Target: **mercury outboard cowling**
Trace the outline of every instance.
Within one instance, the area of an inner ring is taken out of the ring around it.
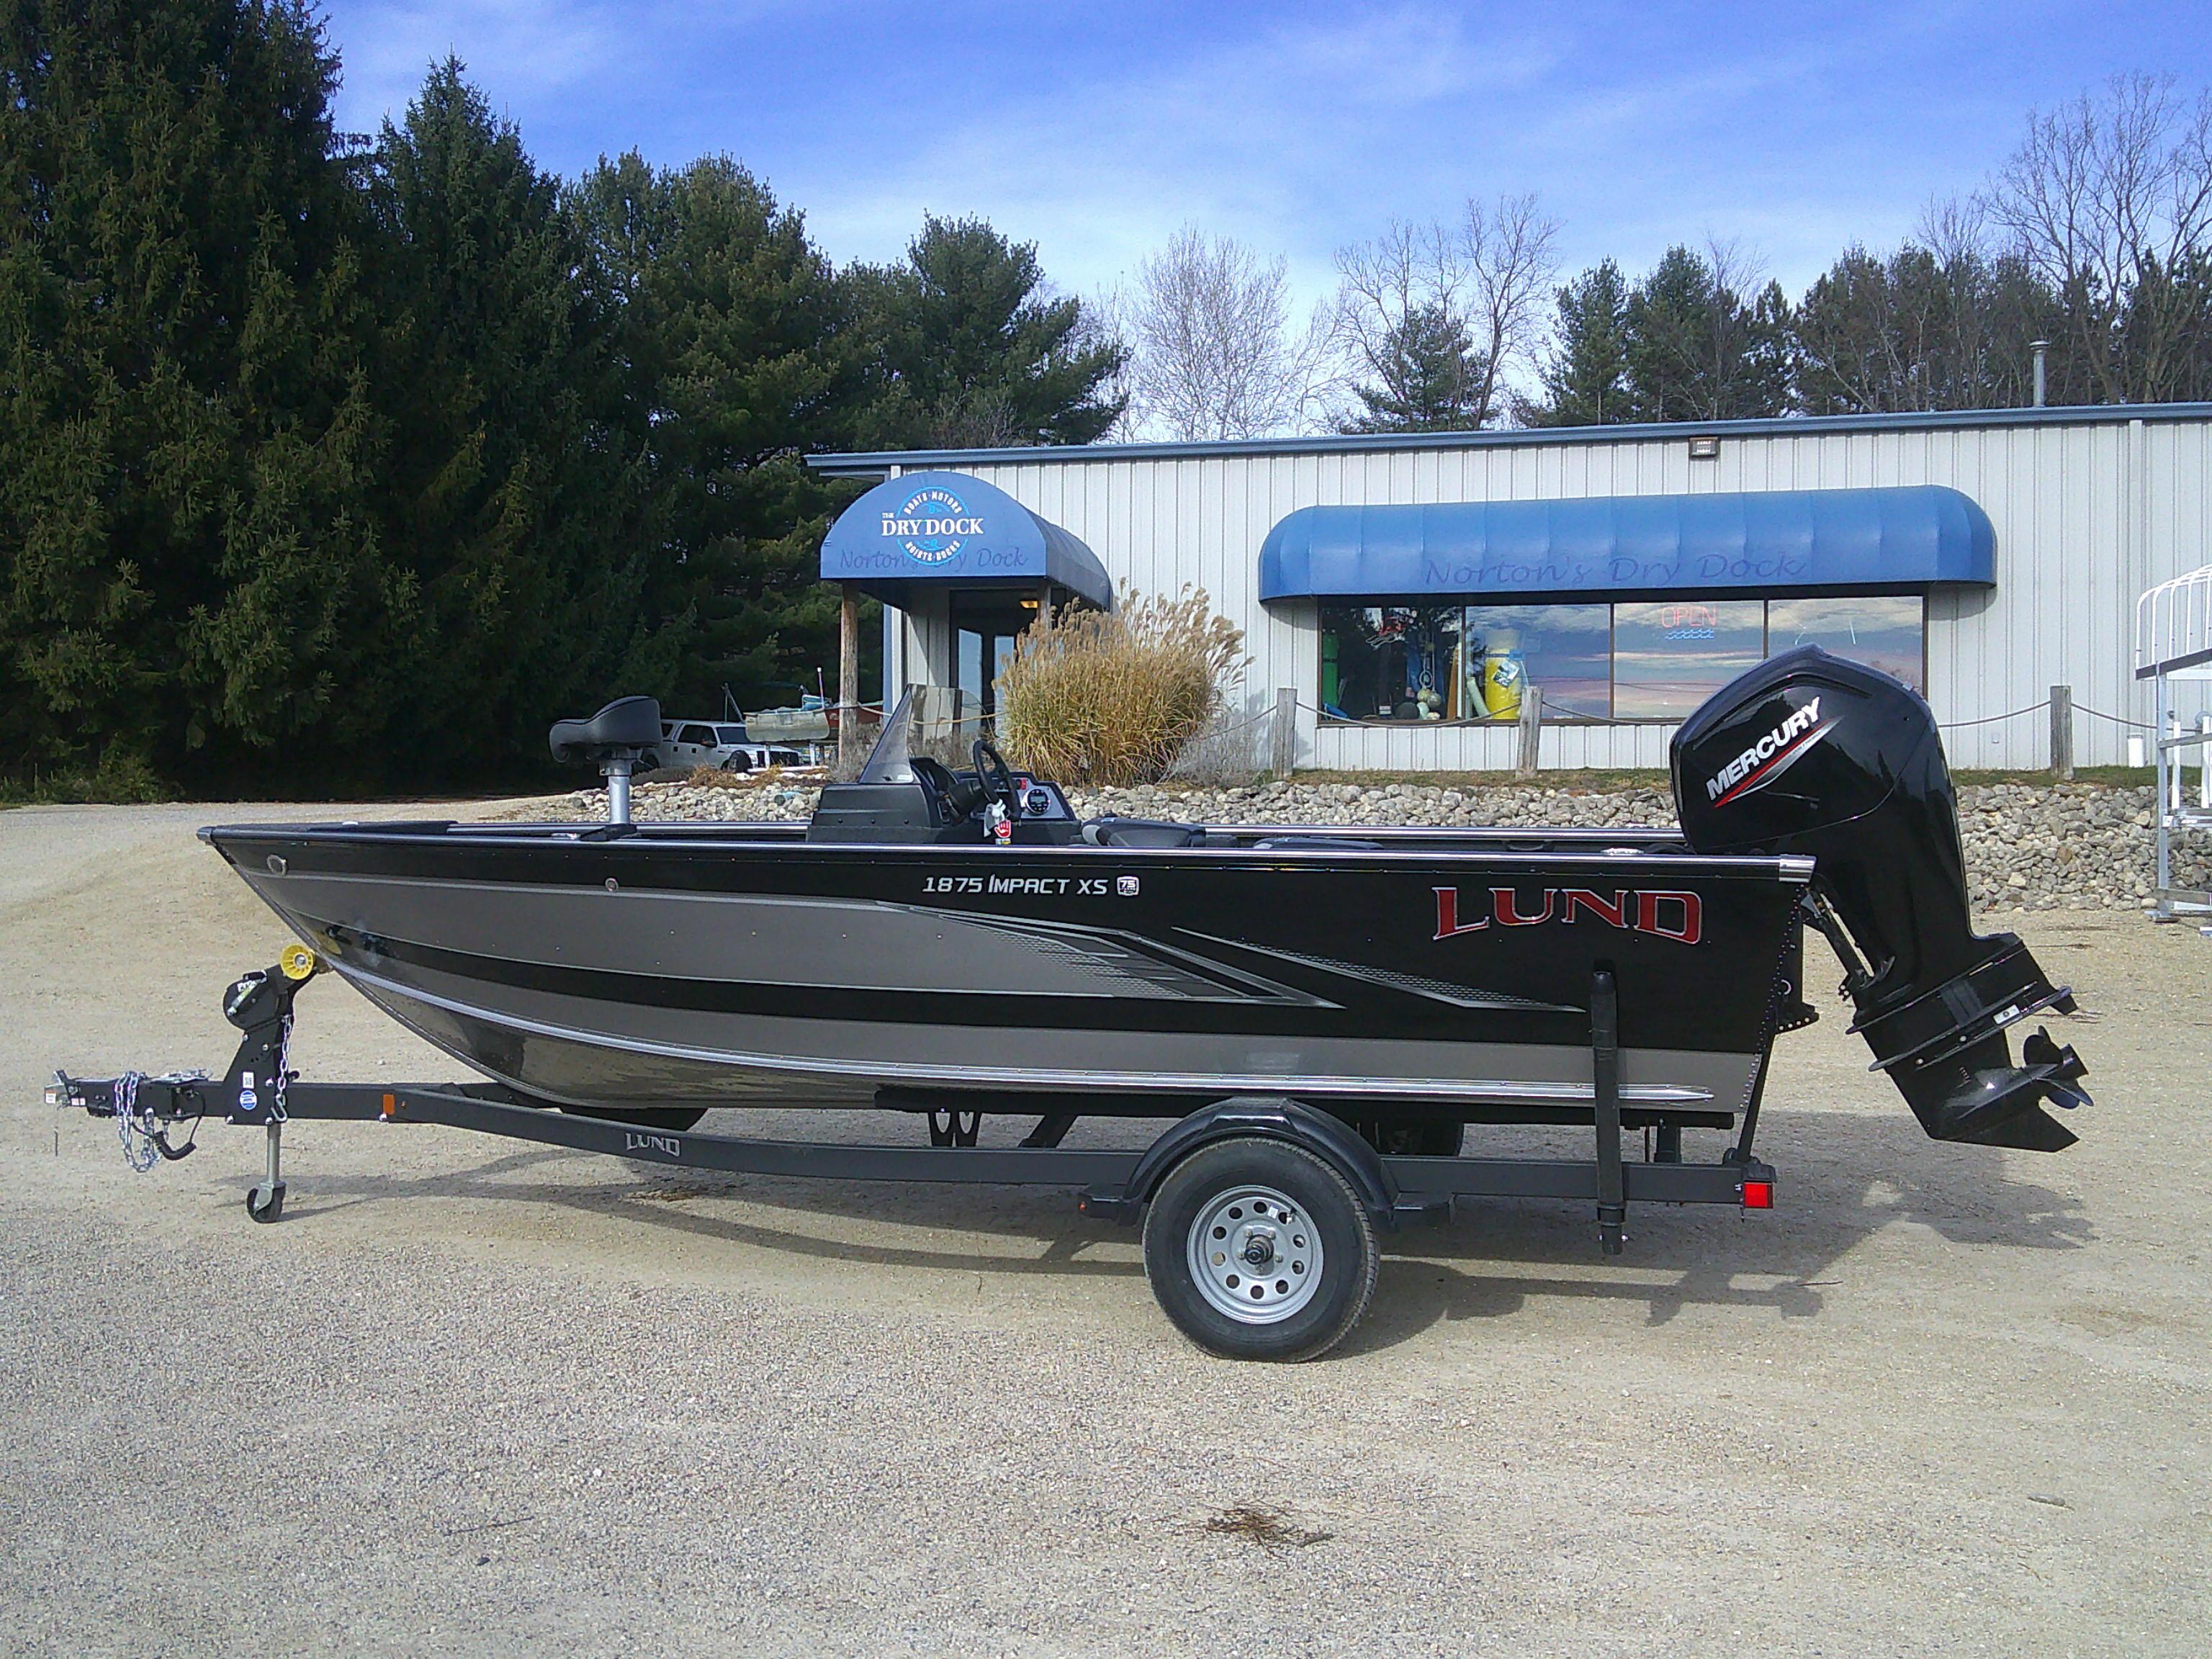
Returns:
[[[2041,1108],[2086,1104],[2082,1062],[2040,1029],[2022,1043],[2022,1065],[2014,1066],[2004,1029],[2039,1011],[2074,1012],[2069,991],[2051,986],[2020,938],[2008,933],[1979,937],[1972,930],[1954,792],[1930,708],[1909,688],[1884,673],[1808,646],[1773,658],[1716,694],[1681,726],[1671,747],[1673,782],[1683,836],[1695,852],[1808,854],[1816,860],[1808,910],[1843,960],[1860,1032],[1933,1139],[2057,1151],[2076,1139]]]

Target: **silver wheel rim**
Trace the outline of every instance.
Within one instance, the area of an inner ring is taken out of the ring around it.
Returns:
[[[1224,1191],[1202,1206],[1191,1225],[1187,1245],[1188,1267],[1202,1297],[1215,1311],[1240,1324],[1261,1327],[1282,1322],[1303,1310],[1320,1291],[1324,1253],[1311,1217],[1277,1189],[1258,1185],[1243,1185]]]

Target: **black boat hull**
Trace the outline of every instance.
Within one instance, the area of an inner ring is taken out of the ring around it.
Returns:
[[[1812,865],[1798,858],[1690,856],[1662,833],[1356,832],[1373,848],[1296,849],[1299,831],[1211,831],[1200,848],[810,845],[781,827],[658,825],[618,839],[590,840],[572,826],[417,825],[218,828],[204,834],[282,918],[377,1004],[450,1054],[529,1096],[570,1106],[617,1109],[755,1102],[849,1108],[919,1091],[1051,1097],[1085,1114],[1158,1113],[1242,1091],[1289,1095],[1346,1110],[1407,1109],[1435,1116],[1552,1118],[1590,1108],[1590,977],[1608,968],[1621,990],[1623,1106],[1645,1117],[1735,1113],[1750,1100],[1782,1008],[1794,1004],[1798,907]]]

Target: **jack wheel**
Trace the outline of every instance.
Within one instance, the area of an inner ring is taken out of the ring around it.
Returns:
[[[263,1188],[259,1187],[249,1189],[245,1200],[246,1209],[251,1219],[258,1224],[276,1223],[282,1217],[287,1188],[285,1183],[280,1182],[275,1185],[265,1204],[258,1202]]]
[[[1169,1173],[1149,1206],[1143,1235],[1146,1275],[1161,1308],[1182,1332],[1199,1346],[1227,1358],[1294,1361],[1316,1358],[1342,1339],[1363,1316],[1372,1296],[1380,1255],[1372,1220],[1342,1175],[1331,1164],[1298,1146],[1262,1137],[1240,1137],[1208,1145],[1188,1155]]]

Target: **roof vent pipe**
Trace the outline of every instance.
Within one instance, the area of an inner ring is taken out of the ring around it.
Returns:
[[[2030,343],[2033,354],[2033,407],[2042,408],[2046,404],[2046,356],[2050,342],[2045,339],[2037,339]]]

